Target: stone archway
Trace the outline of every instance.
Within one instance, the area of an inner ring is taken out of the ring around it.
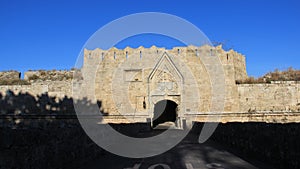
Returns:
[[[159,60],[151,72],[148,77],[148,95],[150,108],[149,110],[149,114],[152,119],[152,126],[154,127],[158,124],[162,122],[167,122],[166,120],[170,121],[175,123],[176,127],[181,128],[181,123],[180,118],[183,114],[182,112],[184,104],[182,101],[182,98],[184,79],[182,75],[170,56],[166,53],[164,53]],[[164,110],[166,108],[171,110],[172,104],[176,109],[173,114],[175,114],[175,118],[173,117],[169,119],[166,117]],[[168,119],[162,120],[164,119],[159,118],[159,120],[154,120],[158,118],[157,113],[153,114],[156,112],[160,112],[158,114],[163,114],[162,118],[166,118]],[[157,108],[160,104],[165,105],[161,108],[163,112],[158,111]]]
[[[169,100],[162,100],[158,102],[154,105],[153,119],[152,122],[153,123],[153,127],[155,127],[159,124],[167,122],[172,122],[175,124],[178,117],[178,104],[173,101]]]

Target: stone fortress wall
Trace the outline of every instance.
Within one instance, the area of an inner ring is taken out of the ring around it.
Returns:
[[[63,98],[66,96],[68,97],[72,97],[72,82],[74,70],[66,71],[67,70],[55,71],[57,70],[47,71],[42,70],[38,71],[29,71],[24,73],[24,80],[29,84],[22,85],[20,84],[0,85],[0,95],[5,96],[8,90],[12,91],[16,94],[22,93],[26,93],[30,94],[34,96],[40,95],[46,93],[50,96],[54,97]],[[5,72],[0,72],[0,81],[11,80],[22,80],[20,74],[22,73],[15,71],[9,71]],[[1,74],[7,75],[9,76],[1,76]]]
[[[6,71],[4,72],[0,72],[0,79],[1,79],[5,80],[3,79],[8,80],[20,79],[20,74],[21,76],[20,72],[16,71]]]
[[[189,47],[179,47],[168,50],[164,48],[158,48],[154,46],[148,49],[142,47],[134,49],[128,47],[122,50],[119,50],[115,48],[108,50],[94,49],[96,50],[85,50],[83,71],[87,74],[93,74],[92,76],[96,74],[96,83],[104,83],[100,85],[104,89],[109,89],[116,69],[121,69],[125,72],[117,72],[122,73],[124,77],[119,78],[127,78],[130,73],[136,73],[136,71],[145,69],[145,67],[148,67],[149,71],[142,71],[143,73],[140,78],[147,78],[146,74],[150,74],[155,65],[164,54],[165,53],[172,59],[178,69],[187,68],[186,72],[179,72],[186,75],[190,73],[194,76],[192,80],[196,80],[197,84],[203,95],[208,94],[202,99],[209,101],[209,93],[205,93],[211,86],[208,72],[205,67],[200,58],[201,56],[210,57],[219,57],[219,58],[223,65],[226,79],[226,85],[229,87],[235,87],[235,80],[242,80],[248,77],[245,68],[245,60],[244,56],[232,50],[225,52],[220,46],[213,48],[206,46],[200,48],[191,46]],[[124,84],[132,80],[124,79]],[[148,79],[139,79],[137,81],[145,81]],[[182,76],[188,81],[188,77]],[[87,78],[92,78],[94,77],[84,76]],[[203,104],[203,106],[208,105],[208,103]],[[202,111],[207,111],[204,107]],[[228,112],[233,109],[228,108]],[[99,90],[98,92],[105,91],[103,90]],[[233,104],[231,102],[228,107]],[[183,89],[188,91],[188,88]],[[92,91],[87,93],[93,93]],[[111,92],[110,90],[105,92]],[[105,93],[106,95],[111,93]],[[88,89],[93,89],[93,87]]]
[[[191,117],[197,121],[205,121],[212,108],[212,84],[209,72],[214,71],[214,68],[209,67],[206,63],[214,64],[216,60],[220,61],[223,67],[225,80],[225,103],[221,118],[221,122],[240,121],[296,122],[299,122],[298,112],[300,112],[300,83],[296,82],[273,82],[270,84],[236,84],[236,80],[243,80],[247,78],[245,58],[242,54],[232,50],[228,51],[224,51],[221,46],[214,47],[208,46],[197,47],[193,46],[183,47],[175,47],[172,49],[159,48],[154,46],[150,48],[141,47],[134,49],[128,47],[122,50],[114,48],[107,50],[96,49],[92,50],[85,49],[83,66],[80,72],[82,77],[74,81],[73,73],[77,70],[65,71],[29,71],[25,73],[24,80],[30,83],[26,85],[0,85],[0,91],[3,97],[8,89],[16,93],[23,93],[27,92],[32,95],[40,95],[47,92],[49,96],[60,98],[66,97],[87,98],[93,101],[100,100],[102,103],[102,111],[107,112],[112,118],[107,122],[117,123],[144,122],[148,119],[153,117],[153,113],[155,104],[162,100],[170,100],[175,102],[178,106],[178,117],[182,119],[188,119]],[[11,78],[20,79],[19,72],[10,71],[11,75],[7,72],[0,72],[0,80]],[[132,117],[135,120],[125,119],[117,119],[122,116]],[[222,75],[218,75],[212,79],[222,79]],[[75,92],[75,96],[71,94],[73,89]],[[160,90],[163,86],[164,90]]]

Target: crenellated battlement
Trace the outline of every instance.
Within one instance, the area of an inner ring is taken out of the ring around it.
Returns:
[[[119,49],[114,47],[107,50],[102,50],[104,49],[97,48],[93,50],[84,49],[84,66],[98,65],[106,62],[111,62],[122,63],[129,59],[134,59],[137,61],[140,59],[152,59],[158,56],[160,56],[165,52],[175,57],[179,57],[188,62],[194,62],[195,58],[208,57],[219,57],[221,63],[225,66],[231,66],[234,71],[234,76],[236,80],[242,80],[247,78],[246,66],[245,61],[245,56],[233,50],[225,51],[221,45],[215,47],[207,45],[201,46],[199,47],[190,45],[186,47],[174,47],[171,49],[169,49],[153,46],[149,48],[146,48],[142,46],[135,48],[127,47],[123,49]]]
[[[173,54],[179,56],[186,56],[186,55],[198,57],[202,55],[219,56],[217,55],[223,54],[221,55],[228,54],[225,56],[232,57],[232,56],[239,57],[240,60],[242,55],[243,58],[245,56],[233,50],[225,51],[222,47],[222,45],[221,45],[214,47],[207,45],[206,45],[198,47],[196,46],[178,47],[174,47],[171,49],[165,49],[167,48],[153,46],[149,48],[146,48],[142,46],[135,48],[127,47],[123,49],[119,49],[115,47],[113,47],[107,50],[105,50],[98,48],[92,50],[86,49],[84,49],[84,57],[87,58],[98,58],[102,56],[107,55],[116,59],[117,57],[126,58],[131,56],[135,56],[135,54],[141,54],[141,56],[144,52],[149,53],[154,53],[158,54],[165,51],[171,54]],[[105,56],[103,59],[107,59]]]

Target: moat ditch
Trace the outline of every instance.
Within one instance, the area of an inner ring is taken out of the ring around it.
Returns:
[[[83,131],[76,118],[68,119],[19,119],[9,120],[6,118],[0,120],[0,169],[22,168],[43,168],[45,169],[62,168],[66,169],[71,168],[78,168],[85,165],[85,163],[96,158],[98,159],[109,154],[109,153],[97,146]],[[251,162],[254,161],[266,163],[279,169],[293,169],[300,168],[300,163],[299,159],[300,155],[300,133],[299,135],[300,124],[293,123],[287,124],[255,123],[228,123],[226,124],[220,124],[210,139],[226,148],[230,151],[244,159]],[[147,124],[121,124],[114,125],[115,129],[130,136],[142,135],[140,133],[148,134],[152,132]],[[190,133],[197,136],[200,133],[203,123],[196,123]]]

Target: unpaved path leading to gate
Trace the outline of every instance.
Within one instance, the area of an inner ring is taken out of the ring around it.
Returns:
[[[260,168],[267,169],[272,168],[260,163],[251,164],[238,156],[231,153],[224,147],[221,146],[212,141],[208,141],[202,145],[197,142],[197,135],[193,134],[189,134],[182,142],[172,149],[160,155],[148,158],[140,159],[134,159],[122,157],[108,153],[94,160],[87,163],[88,164],[81,169],[255,169]],[[156,133],[160,131],[153,131],[150,133],[146,133],[145,135],[150,135]],[[174,132],[181,132],[178,130],[174,130]]]

